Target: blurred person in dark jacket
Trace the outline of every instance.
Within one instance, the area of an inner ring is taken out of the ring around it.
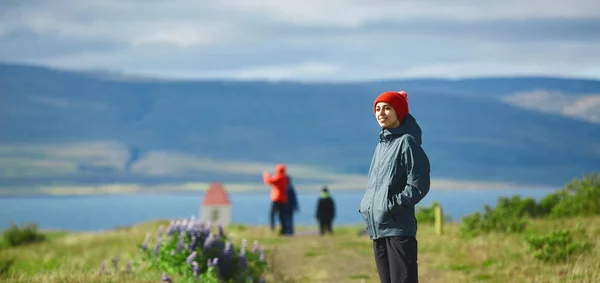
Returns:
[[[335,204],[328,190],[327,186],[323,186],[320,197],[318,201],[315,218],[319,224],[320,228],[320,234],[323,235],[326,233],[332,234],[332,223],[335,217]]]
[[[294,216],[293,214],[299,212],[299,206],[296,193],[294,186],[292,182],[292,178],[287,174],[288,183],[287,194],[287,201],[284,212],[284,224],[283,235],[290,236],[294,235]]]

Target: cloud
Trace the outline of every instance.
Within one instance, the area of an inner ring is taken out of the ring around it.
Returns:
[[[404,1],[314,0],[281,2],[272,0],[200,1],[185,0],[171,1],[111,0],[101,1],[81,0],[13,1],[3,7],[4,13],[0,22],[0,60],[81,69],[106,69],[165,77],[257,79],[348,80],[425,76],[452,77],[520,74],[600,77],[600,6],[595,0],[527,1],[463,1],[450,3],[438,0]]]
[[[548,113],[557,114],[589,122],[600,124],[600,94],[593,94],[581,96],[575,96],[559,92],[540,91],[525,92],[517,93],[503,98],[504,101],[510,104],[525,108],[544,112]]]

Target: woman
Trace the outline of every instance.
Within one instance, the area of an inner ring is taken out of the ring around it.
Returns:
[[[366,191],[361,202],[359,210],[367,226],[368,233],[373,242],[375,260],[381,282],[418,282],[417,245],[416,235],[417,229],[417,222],[415,216],[415,207],[428,192],[430,187],[430,161],[421,146],[421,130],[414,117],[409,113],[407,96],[405,92],[400,92],[385,92],[376,98],[374,105],[375,116],[378,124],[382,128],[369,171]]]

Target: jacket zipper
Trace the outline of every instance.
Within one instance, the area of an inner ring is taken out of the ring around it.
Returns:
[[[373,193],[371,199],[370,214],[370,219],[374,236],[374,238],[378,238],[377,232],[377,228],[375,224],[373,212],[374,199],[376,193],[380,188],[381,178],[380,174],[382,162],[383,162],[380,157],[382,150],[384,153],[387,146],[387,140],[385,140],[381,142],[382,145],[379,152],[375,152],[379,154],[378,155],[377,171],[376,178],[377,176],[377,181],[375,184],[375,189]]]

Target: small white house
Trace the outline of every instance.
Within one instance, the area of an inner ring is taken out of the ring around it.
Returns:
[[[200,207],[200,220],[205,222],[209,220],[214,224],[222,224],[224,227],[230,224],[232,220],[231,203],[229,199],[228,193],[225,189],[221,183],[212,183],[206,193]]]

